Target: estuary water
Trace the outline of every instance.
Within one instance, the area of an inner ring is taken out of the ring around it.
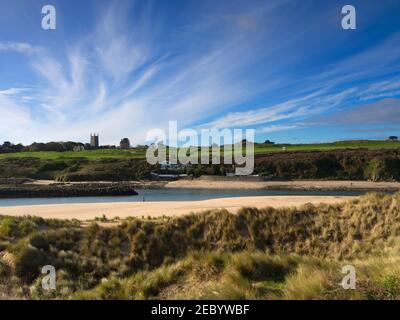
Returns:
[[[6,199],[0,199],[0,207],[5,207],[29,205],[60,204],[100,203],[111,202],[131,202],[176,201],[195,201],[222,198],[262,196],[358,196],[372,191],[348,190],[344,191],[316,190],[301,190],[267,189],[263,190],[243,189],[227,189],[223,190],[209,189],[177,189],[170,188],[166,189],[158,189],[136,190],[139,194],[135,196],[121,196],[99,197],[81,197],[59,198],[28,198]]]

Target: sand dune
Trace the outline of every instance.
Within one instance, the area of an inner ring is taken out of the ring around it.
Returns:
[[[280,207],[299,206],[308,203],[335,203],[353,198],[346,196],[259,196],[255,197],[244,197],[226,198],[197,201],[144,202],[125,202],[111,203],[71,204],[43,205],[34,205],[7,207],[0,207],[0,215],[6,215],[17,216],[28,215],[39,216],[45,218],[51,218],[89,220],[105,215],[109,218],[120,217],[119,218],[149,216],[160,216],[165,215],[170,216],[179,215],[211,209],[225,208],[230,211],[234,212],[243,207]]]

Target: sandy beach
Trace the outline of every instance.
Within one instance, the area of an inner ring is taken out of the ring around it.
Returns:
[[[378,191],[381,190],[400,191],[400,182],[380,182],[368,181],[346,180],[298,180],[276,181],[263,181],[261,177],[230,177],[208,176],[204,176],[194,179],[184,179],[173,181],[126,181],[131,184],[135,188],[140,189],[144,187],[148,189],[177,188],[175,189],[281,189],[304,190],[374,190]],[[59,182],[52,180],[32,180],[26,184],[33,185],[45,186],[53,184],[58,184]],[[62,184],[77,185],[88,183],[95,183],[92,181],[82,181],[80,182],[68,182]],[[96,184],[110,183],[106,181],[95,181]]]
[[[73,204],[41,205],[14,206],[12,207],[0,207],[0,215],[18,216],[29,215],[45,218],[74,219],[83,220],[91,220],[104,214],[108,218],[121,217],[119,218],[150,216],[175,216],[212,209],[225,208],[231,212],[236,213],[241,207],[255,207],[259,208],[266,207],[285,207],[300,206],[307,203],[317,204],[320,203],[336,203],[354,198],[346,196],[259,196],[255,197],[244,197],[226,198],[196,201],[179,201],[157,202],[129,202],[107,203]]]
[[[275,181],[247,181],[231,179],[221,179],[210,177],[212,178],[203,178],[192,180],[178,180],[167,183],[164,187],[167,188],[188,188],[227,189],[290,189],[313,190],[383,190],[400,191],[400,182],[384,182],[362,181],[310,180]]]

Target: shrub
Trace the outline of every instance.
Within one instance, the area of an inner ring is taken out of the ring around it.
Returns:
[[[44,252],[33,247],[28,245],[22,248],[17,253],[15,257],[15,271],[16,275],[22,279],[27,283],[31,283],[40,273],[42,267],[47,264],[48,260]]]

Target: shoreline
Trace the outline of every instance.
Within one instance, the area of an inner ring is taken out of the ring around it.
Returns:
[[[47,219],[51,218],[60,219],[76,219],[82,221],[93,220],[104,215],[109,219],[118,217],[122,219],[129,217],[140,217],[178,216],[193,213],[197,213],[208,210],[225,209],[233,213],[244,207],[255,207],[259,208],[272,207],[276,208],[289,207],[298,207],[308,203],[316,205],[320,203],[329,204],[333,204],[357,198],[350,196],[258,196],[254,197],[246,197],[224,198],[195,201],[174,201],[152,202],[131,202],[75,204],[28,205],[24,206],[0,207],[0,215],[17,216],[24,216],[28,215],[41,217]]]
[[[400,182],[386,181],[377,181],[379,182],[360,180],[268,180],[264,180],[260,177],[237,177],[204,176],[194,179],[183,179],[172,181],[122,181],[118,182],[104,181],[59,182],[51,180],[31,180],[19,186],[55,187],[80,186],[87,184],[95,184],[101,188],[108,185],[120,186],[128,186],[136,190],[145,189],[236,189],[252,189],[301,190],[307,191],[311,190],[332,191],[347,191],[351,190],[360,191],[400,191]]]
[[[317,204],[321,203],[332,204],[355,198],[357,196],[317,196],[313,195],[289,196],[283,195],[281,196],[256,196],[221,198],[204,200],[186,201],[122,202],[77,203],[65,204],[49,204],[27,205],[0,207],[0,215],[20,216],[29,215],[45,218],[72,219],[77,219],[82,221],[91,220],[104,215],[110,219],[117,217],[121,218],[149,216],[155,217],[160,216],[175,216],[204,211],[224,208],[231,212],[235,213],[242,207],[255,207],[259,208],[270,207],[278,208],[285,207],[297,207],[308,203]],[[181,180],[166,182],[124,182],[128,184],[135,184],[136,188],[140,190],[140,183],[144,185],[146,189],[152,187],[158,189],[178,189],[209,189],[213,190],[224,189],[245,189],[308,190],[316,190],[347,191],[353,190],[380,191],[400,191],[400,182],[345,181],[319,180],[267,181],[240,179],[236,178],[232,179],[221,177],[203,177],[195,180]],[[51,186],[54,181],[30,181],[31,185]],[[65,183],[71,187],[84,186],[85,182]],[[108,183],[99,181],[97,186]]]
[[[303,190],[315,190],[338,191],[359,190],[363,191],[367,190],[376,191],[400,191],[400,182],[384,182],[362,181],[340,180],[302,180],[280,181],[248,181],[217,179],[207,178],[209,179],[199,178],[201,179],[187,180],[180,180],[169,182],[163,188],[186,189],[258,189]]]

